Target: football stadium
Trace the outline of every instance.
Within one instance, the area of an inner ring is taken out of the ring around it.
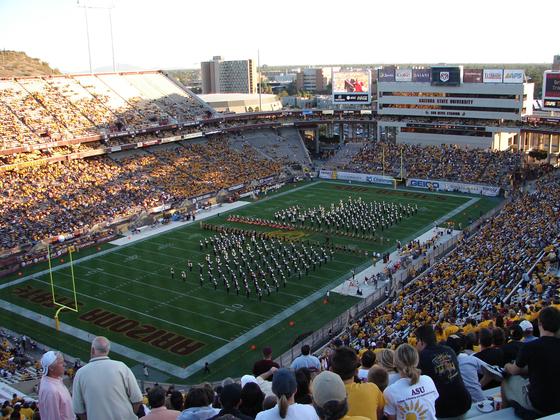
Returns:
[[[331,67],[326,98],[306,93],[305,106],[297,107],[298,99],[271,95],[282,110],[259,109],[263,67],[250,60],[201,62],[202,93],[220,94],[233,105],[242,92],[252,109],[215,108],[171,70],[58,72],[18,51],[0,52],[0,396],[2,419],[208,419],[317,419],[554,418],[560,411],[555,374],[560,374],[560,175],[557,169],[560,150],[560,56],[535,77],[530,66],[456,64],[354,65]],[[325,70],[295,73],[291,83],[310,87]],[[263,66],[272,85],[276,70]],[[100,7],[77,3],[88,14]],[[241,82],[250,84],[247,92],[238,91]]]

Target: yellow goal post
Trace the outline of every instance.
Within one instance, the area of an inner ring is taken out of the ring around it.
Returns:
[[[52,300],[53,304],[57,307],[57,309],[54,315],[55,323],[58,332],[60,327],[59,320],[59,315],[62,310],[66,309],[77,313],[78,311],[77,295],[76,291],[75,278],[72,255],[75,250],[74,246],[68,246],[68,252],[70,263],[71,274],[72,282],[72,292],[74,300],[74,306],[72,307],[56,301],[55,287],[53,277],[52,263],[51,260],[50,245],[47,245],[48,260],[50,280],[52,296]]]

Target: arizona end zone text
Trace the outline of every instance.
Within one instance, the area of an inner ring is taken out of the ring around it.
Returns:
[[[147,343],[161,350],[166,350],[178,355],[185,356],[190,354],[205,346],[205,344],[183,336],[156,327],[148,324],[142,324],[139,322],[100,308],[95,308],[79,316],[80,320],[86,322],[144,343]],[[19,297],[49,308],[54,306],[51,293],[26,285],[28,286],[19,287],[14,290],[14,294]],[[66,299],[62,298],[58,300],[61,304]],[[82,302],[78,302],[78,307],[84,306]]]
[[[360,94],[362,95],[354,94],[334,94],[334,100],[337,102],[368,102],[369,100],[368,94],[364,94]]]

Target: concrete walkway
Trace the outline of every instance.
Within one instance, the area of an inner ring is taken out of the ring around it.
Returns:
[[[389,263],[385,264],[382,260],[378,260],[375,264],[356,274],[354,280],[350,277],[331,291],[344,295],[348,295],[361,298],[366,298],[378,290],[384,288],[389,282],[388,280],[375,284],[374,282],[368,283],[365,282],[365,277],[371,278],[376,274],[384,272],[387,267],[394,261],[400,257],[400,251],[396,250],[390,253]],[[440,228],[433,228],[416,238],[422,244],[432,239],[441,232],[444,234],[435,242],[435,245],[440,245],[461,234],[460,230],[453,230],[449,235],[446,229]],[[356,295],[358,285],[363,294],[360,296]]]

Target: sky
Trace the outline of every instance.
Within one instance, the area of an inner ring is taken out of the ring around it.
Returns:
[[[204,0],[0,0],[0,49],[23,51],[32,57],[39,58],[64,72],[88,71],[89,66],[86,24],[84,4],[88,6],[88,19],[93,69],[112,67],[112,60],[108,6],[112,6],[111,11],[116,67],[133,66],[141,70],[156,69],[196,68],[216,54],[228,59],[256,58],[259,50],[261,64],[280,65],[376,63],[381,64],[418,63],[550,63],[554,54],[560,54],[560,36],[556,33],[560,4],[558,0],[393,0],[355,0],[350,2],[325,0]]]

